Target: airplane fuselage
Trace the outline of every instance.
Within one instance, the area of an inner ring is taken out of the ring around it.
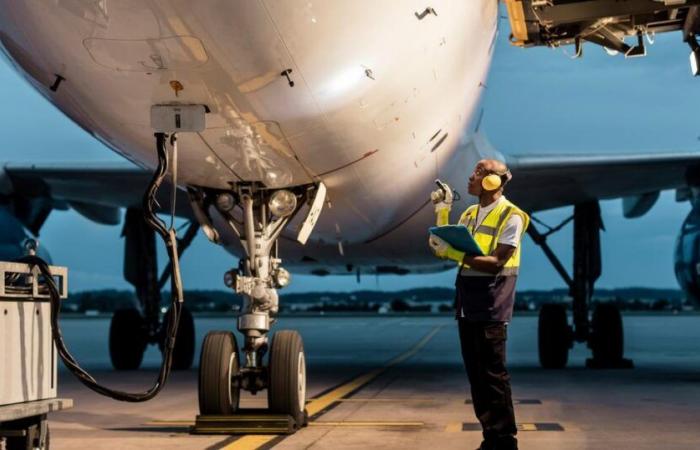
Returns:
[[[307,254],[326,266],[414,266],[413,271],[432,271],[446,266],[433,258],[423,241],[415,242],[434,219],[431,205],[425,203],[437,177],[463,190],[470,167],[480,156],[471,143],[471,129],[491,60],[498,22],[498,0],[434,1],[428,11],[424,3],[413,1],[392,2],[218,1],[28,2],[0,1],[0,37],[5,53],[36,89],[87,132],[136,164],[149,168],[155,165],[154,140],[149,118],[150,105],[168,103],[205,104],[210,111],[205,132],[180,135],[179,176],[180,184],[224,188],[241,181],[260,181],[271,188],[323,181],[328,188],[328,203],[306,249],[289,244],[287,251],[294,265]],[[226,245],[236,253],[237,242],[230,233],[224,235]]]

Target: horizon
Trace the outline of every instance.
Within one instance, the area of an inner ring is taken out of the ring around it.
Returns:
[[[435,285],[433,286],[421,286],[409,288],[393,290],[374,289],[364,288],[351,291],[340,290],[342,291],[319,290],[296,292],[281,292],[279,296],[290,295],[329,294],[337,295],[344,294],[354,294],[363,292],[382,293],[394,294],[404,292],[423,290],[439,289],[453,291],[455,287],[450,287]],[[674,287],[662,288],[638,286],[622,286],[612,288],[596,287],[593,294],[594,297],[597,292],[620,291],[631,291],[635,290],[646,291],[669,291],[685,293],[680,287]],[[80,295],[80,294],[104,291],[136,293],[134,288],[97,288],[95,289],[88,289],[72,292],[71,295]],[[527,293],[538,292],[548,293],[562,291],[568,291],[568,287],[554,287],[549,289],[517,289],[516,295]],[[225,288],[214,288],[208,289],[204,288],[186,289],[183,292],[206,292],[229,293],[235,296],[241,296],[232,290]],[[162,297],[166,297],[166,294],[170,294],[170,290],[161,290]]]

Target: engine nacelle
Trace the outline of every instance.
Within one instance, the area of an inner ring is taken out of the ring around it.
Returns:
[[[700,305],[700,208],[694,207],[684,221],[675,245],[674,258],[674,269],[677,280],[682,289],[686,292],[689,301],[696,305]]]
[[[12,261],[27,254],[23,244],[30,236],[19,219],[12,214],[7,206],[0,205],[0,239],[0,261]],[[50,257],[45,248],[40,246],[36,253],[47,261],[51,261]]]

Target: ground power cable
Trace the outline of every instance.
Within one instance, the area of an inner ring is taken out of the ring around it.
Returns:
[[[167,134],[156,133],[158,164],[156,169],[143,197],[144,219],[162,239],[165,245],[172,268],[171,281],[171,306],[164,344],[163,359],[157,378],[152,387],[143,392],[133,393],[112,389],[99,384],[94,377],[82,368],[67,349],[58,320],[61,306],[60,293],[47,262],[35,255],[24,256],[16,261],[38,269],[48,290],[51,306],[51,316],[52,336],[59,355],[68,369],[87,387],[100,394],[116,400],[128,402],[143,402],[154,398],[163,388],[171,371],[172,361],[180,316],[184,300],[177,248],[177,236],[172,221],[170,228],[166,227],[165,222],[156,215],[154,207],[157,203],[156,196],[161,184],[168,173],[169,161],[166,145]],[[176,166],[173,166],[173,180],[176,180]],[[171,206],[173,213],[175,207],[174,202]],[[173,190],[177,189],[177,185],[172,185]],[[175,143],[174,135],[171,143]]]

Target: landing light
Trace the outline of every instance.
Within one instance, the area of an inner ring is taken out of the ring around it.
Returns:
[[[296,196],[290,191],[286,190],[279,190],[272,195],[269,201],[268,205],[272,214],[278,217],[285,217],[291,215],[296,208],[297,204]]]
[[[234,269],[233,269],[224,273],[224,285],[230,288],[234,288],[235,286],[236,280],[237,274],[238,276],[238,271]]]
[[[216,203],[219,210],[228,212],[232,210],[235,206],[235,200],[231,194],[227,193],[223,193],[216,198]]]
[[[285,269],[280,267],[275,271],[274,276],[273,274],[275,283],[279,288],[283,288],[289,284],[291,280],[291,274]]]

